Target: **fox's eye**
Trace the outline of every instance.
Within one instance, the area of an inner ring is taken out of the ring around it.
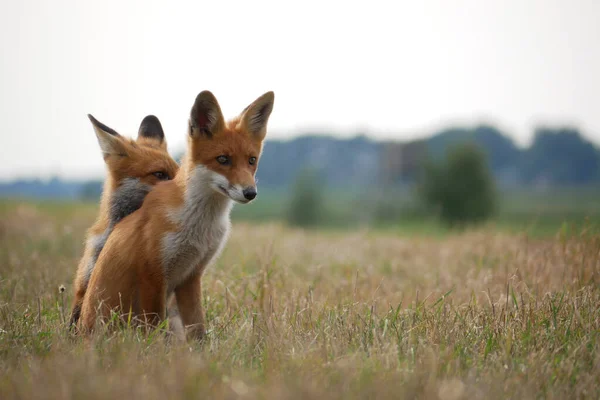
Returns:
[[[250,157],[249,159],[249,163],[250,165],[254,165],[255,164],[257,160],[256,157]]]
[[[154,175],[157,179],[162,180],[169,180],[170,178],[168,174],[162,171],[156,171],[158,172],[153,172],[152,175]]]
[[[219,164],[223,165],[227,165],[231,164],[231,161],[229,157],[224,155],[221,155],[216,158],[216,159]]]

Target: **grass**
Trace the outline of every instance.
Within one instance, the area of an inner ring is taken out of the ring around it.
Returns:
[[[410,236],[365,229],[323,231],[294,230],[275,223],[265,224],[236,223],[224,254],[205,274],[203,294],[209,332],[204,343],[180,343],[169,339],[162,331],[150,335],[124,328],[110,334],[102,331],[89,342],[69,336],[64,323],[71,298],[71,282],[82,247],[84,232],[93,220],[95,208],[87,205],[14,203],[0,205],[0,398],[265,398],[313,399],[328,398],[410,398],[440,399],[515,398],[600,398],[600,237],[591,230],[558,230],[553,236],[532,237],[525,233],[511,233],[491,226],[455,234]],[[59,285],[66,285],[65,293],[59,293]]]

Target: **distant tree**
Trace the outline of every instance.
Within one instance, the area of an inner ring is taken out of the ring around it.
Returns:
[[[455,127],[446,129],[426,139],[427,143],[428,153],[435,159],[441,159],[448,150],[464,143],[472,143],[478,145],[485,154],[489,165],[493,172],[497,173],[508,167],[513,166],[519,158],[520,151],[512,140],[502,132],[493,126],[487,125],[480,125],[473,128],[461,127]]]
[[[323,201],[321,185],[317,173],[314,169],[305,169],[299,173],[294,183],[292,190],[292,196],[290,200],[287,218],[289,224],[294,226],[307,227],[317,225],[323,215]]]
[[[342,139],[324,135],[306,135],[290,140],[268,140],[264,147],[261,157],[257,175],[262,187],[289,187],[301,171],[303,165],[309,165],[318,169],[321,178],[330,187],[347,187],[359,184],[363,185],[374,184],[373,178],[378,172],[381,149],[380,143],[362,136],[346,139]]]
[[[496,202],[496,195],[493,177],[487,163],[485,154],[480,148],[473,144],[465,143],[449,149],[444,160],[435,162],[431,161],[426,164],[422,184],[420,188],[420,193],[426,204],[436,209],[444,222],[450,225],[461,225],[480,222],[489,218],[494,213]]]
[[[523,182],[528,183],[534,183],[538,181],[544,181],[551,184],[583,184],[590,183],[597,179],[600,166],[600,159],[594,146],[583,138],[578,130],[570,128],[560,128],[556,129],[546,128],[538,128],[536,132],[532,145],[523,155],[520,165]]]
[[[496,128],[488,125],[480,125],[473,129],[475,143],[485,152],[488,164],[493,171],[496,172],[512,165],[517,161],[520,154],[520,151],[512,140]]]

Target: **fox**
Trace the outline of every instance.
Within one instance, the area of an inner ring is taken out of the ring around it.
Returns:
[[[236,117],[226,122],[216,97],[206,89],[198,94],[191,109],[188,121],[186,151],[175,179],[157,185],[147,195],[141,207],[121,220],[111,233],[93,269],[82,307],[79,326],[81,331],[91,333],[98,321],[106,321],[112,311],[119,311],[149,328],[156,327],[166,318],[168,300],[173,297],[188,340],[202,340],[205,334],[205,322],[201,299],[202,274],[219,256],[227,241],[231,227],[230,213],[234,203],[247,204],[257,197],[257,189],[255,177],[274,102],[274,93],[270,91],[257,98]]]
[[[118,222],[141,206],[145,197],[156,184],[173,179],[180,167],[167,151],[167,144],[160,120],[155,115],[148,115],[141,122],[136,140],[125,138],[113,129],[102,123],[90,114],[88,114],[97,138],[108,172],[103,188],[98,216],[94,224],[88,229],[83,254],[78,265],[74,281],[74,294],[69,326],[72,328],[76,326],[80,317],[81,309],[91,275],[97,260],[111,232]]]

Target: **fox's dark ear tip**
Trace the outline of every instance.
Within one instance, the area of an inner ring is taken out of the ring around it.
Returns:
[[[159,119],[154,115],[147,115],[142,121],[139,128],[138,135],[144,137],[162,139],[164,138],[164,132],[161,124]]]
[[[161,124],[158,118],[154,115],[148,115],[142,120],[140,128],[141,127],[146,126],[160,126]]]
[[[86,114],[95,128],[114,136],[120,136],[118,132],[102,123],[90,114]]]
[[[99,121],[92,115],[91,114],[87,114],[88,117],[91,122],[94,126],[103,130],[111,134],[117,134],[116,132]]]
[[[216,97],[215,96],[211,91],[207,90],[203,90],[197,95],[195,100],[195,104],[202,103],[217,103]]]

